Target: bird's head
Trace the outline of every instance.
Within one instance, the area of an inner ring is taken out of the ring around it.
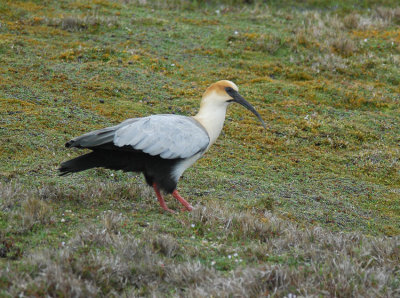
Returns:
[[[264,128],[266,128],[265,124],[260,115],[249,102],[248,102],[239,94],[237,85],[231,81],[225,80],[221,80],[209,86],[204,93],[202,99],[201,106],[220,107],[226,107],[230,104],[235,102],[240,104],[252,112],[259,119],[262,124]]]

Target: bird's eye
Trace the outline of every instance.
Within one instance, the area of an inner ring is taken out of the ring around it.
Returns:
[[[233,88],[229,87],[226,87],[225,90],[226,92],[230,92],[233,91]]]

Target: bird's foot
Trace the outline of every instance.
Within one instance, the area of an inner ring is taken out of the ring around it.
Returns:
[[[177,190],[174,190],[172,194],[184,207],[182,210],[183,211],[192,211],[193,207],[183,198],[180,196]]]
[[[174,214],[176,212],[171,209],[168,208],[164,200],[164,199],[161,194],[156,183],[153,183],[153,187],[160,205],[164,210]]]
[[[191,206],[188,208],[185,207],[181,208],[181,212],[185,212],[188,211],[188,212],[192,211],[193,207]]]
[[[153,187],[161,207],[166,211],[167,211],[171,213],[175,213],[176,212],[172,210],[167,207],[165,202],[156,183],[153,183]],[[177,191],[178,190],[174,190],[172,194],[184,207],[180,210],[185,211],[191,211],[194,209],[193,208],[185,199],[181,197]]]
[[[165,206],[165,209],[163,206],[162,208],[166,211],[173,214],[177,213],[173,210]]]

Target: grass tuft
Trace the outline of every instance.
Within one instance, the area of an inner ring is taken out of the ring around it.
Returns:
[[[339,36],[331,41],[330,43],[332,48],[334,52],[346,57],[353,55],[357,50],[356,44],[350,39],[344,36]]]
[[[343,22],[344,26],[348,29],[352,30],[354,29],[358,29],[359,24],[360,20],[360,16],[356,13],[351,13],[344,17]]]
[[[51,27],[55,27],[70,32],[75,32],[98,29],[100,25],[101,26],[114,27],[114,28],[119,26],[118,17],[108,17],[100,16],[95,14],[93,15],[81,16],[83,17],[72,15],[68,16],[64,16],[57,18],[37,17],[33,17],[29,22],[33,25],[46,25]]]
[[[22,209],[18,216],[22,221],[22,225],[25,230],[31,230],[34,225],[47,225],[53,221],[52,215],[52,210],[50,206],[45,202],[39,199],[35,198],[28,198],[26,201],[22,202]]]
[[[400,7],[394,8],[383,7],[379,7],[375,9],[376,17],[380,19],[388,23],[394,22],[392,23],[399,24],[400,22]]]
[[[172,257],[176,256],[179,252],[180,248],[179,243],[172,236],[168,235],[161,235],[152,239],[153,250],[167,257]]]
[[[254,242],[251,252],[260,251],[259,257],[268,262],[263,266],[239,267],[228,274],[223,274],[197,261],[189,260],[183,250],[179,259],[174,257],[178,245],[171,236],[159,235],[148,235],[146,240],[136,239],[132,236],[107,229],[110,214],[105,214],[102,218],[103,224],[89,227],[81,231],[62,248],[33,252],[24,260],[25,274],[19,274],[13,269],[7,273],[1,271],[0,278],[8,287],[10,295],[37,295],[44,292],[53,295],[119,295],[123,293],[127,295],[157,295],[165,291],[190,297],[207,296],[228,297],[232,295],[247,296],[257,296],[263,294],[286,295],[290,293],[298,295],[365,295],[372,291],[378,295],[397,295],[399,276],[395,269],[400,259],[399,238],[371,238],[356,234],[332,233],[319,228],[303,230],[269,214],[265,215],[271,225],[279,226],[280,234],[273,238],[269,236],[266,243]],[[209,212],[202,210],[204,226],[204,217],[214,218],[218,217],[219,222],[229,223],[231,218],[227,209],[219,205],[219,212]],[[293,264],[267,264],[275,259],[282,260],[289,258]],[[253,223],[257,219],[248,215],[246,220],[242,219],[242,227],[251,219]],[[103,247],[93,253],[86,253],[89,247]],[[239,233],[247,234],[250,230],[242,229]]]

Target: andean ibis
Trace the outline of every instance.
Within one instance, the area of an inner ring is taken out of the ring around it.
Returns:
[[[148,185],[153,187],[161,207],[166,211],[173,212],[166,205],[160,190],[173,195],[183,206],[185,210],[191,211],[192,207],[185,199],[181,197],[176,189],[177,183],[183,172],[204,154],[216,140],[222,130],[227,108],[233,102],[239,103],[255,114],[265,128],[265,124],[260,115],[249,102],[244,99],[238,92],[238,87],[232,81],[223,80],[210,85],[203,94],[198,114],[192,117],[170,114],[153,115],[146,117],[129,119],[117,125],[93,131],[73,139],[66,143],[65,147],[87,148],[93,151],[63,163],[59,169],[61,175],[78,172],[97,167],[130,172],[142,172]]]

